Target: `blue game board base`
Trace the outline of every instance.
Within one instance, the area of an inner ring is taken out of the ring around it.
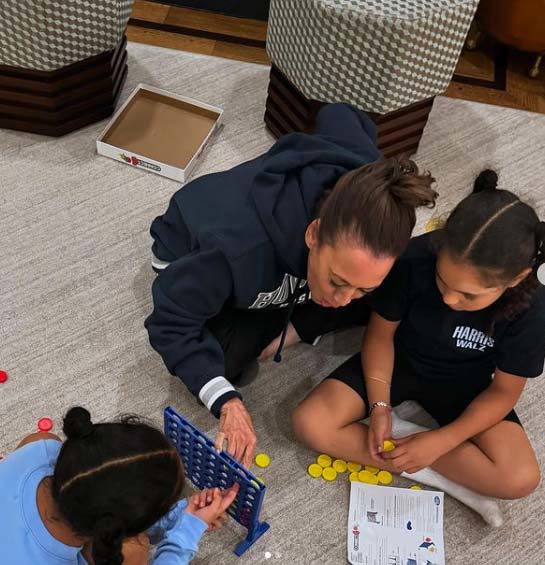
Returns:
[[[249,536],[239,543],[236,547],[234,553],[239,557],[257,541],[269,528],[269,524],[265,522],[261,522],[258,527],[254,531],[252,536],[248,535]]]

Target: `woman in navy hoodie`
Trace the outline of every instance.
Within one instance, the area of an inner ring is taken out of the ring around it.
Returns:
[[[175,193],[165,214],[156,218],[151,227],[153,243],[153,268],[160,273],[152,286],[154,310],[145,322],[151,345],[161,356],[168,370],[182,381],[220,421],[217,446],[227,440],[229,452],[248,466],[256,444],[252,420],[233,384],[257,358],[276,351],[275,360],[279,361],[282,347],[300,340],[311,343],[320,335],[337,328],[366,321],[367,309],[362,297],[379,286],[408,243],[415,223],[415,207],[435,204],[432,176],[420,173],[413,161],[383,160],[377,148],[375,126],[365,114],[347,105],[335,104],[324,107],[318,115],[315,134],[293,133],[282,138],[264,155],[223,172],[202,176]]]

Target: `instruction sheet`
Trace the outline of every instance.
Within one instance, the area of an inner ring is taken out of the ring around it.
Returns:
[[[443,492],[376,486],[354,481],[351,485],[351,491],[348,524],[348,561],[355,565],[445,565],[443,530],[443,518],[444,496]]]

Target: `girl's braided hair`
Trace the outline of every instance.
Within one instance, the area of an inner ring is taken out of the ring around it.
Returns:
[[[437,252],[444,249],[455,258],[467,262],[479,270],[483,280],[492,285],[500,286],[510,282],[526,269],[530,268],[531,272],[517,285],[506,290],[492,308],[494,322],[502,319],[513,320],[516,316],[529,307],[540,284],[537,277],[537,270],[545,261],[545,222],[540,221],[534,209],[510,191],[497,189],[498,174],[491,170],[484,170],[475,180],[473,194],[462,200],[450,215],[443,228],[437,231],[434,236],[434,241]]]
[[[124,539],[136,536],[146,530],[167,513],[180,497],[184,482],[184,471],[178,455],[162,432],[132,416],[123,417],[119,422],[92,424],[89,412],[81,407],[74,407],[68,411],[64,419],[63,430],[67,438],[62,447],[56,463],[52,484],[52,495],[63,518],[77,535],[91,540],[94,565],[119,565],[123,563],[122,547]]]

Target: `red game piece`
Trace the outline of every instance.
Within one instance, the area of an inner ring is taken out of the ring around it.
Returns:
[[[41,418],[38,422],[38,428],[40,432],[49,432],[53,427],[53,422],[50,418],[44,417],[45,418]]]
[[[8,380],[8,376],[7,372],[3,371],[0,370],[0,384],[3,383],[4,383]]]

